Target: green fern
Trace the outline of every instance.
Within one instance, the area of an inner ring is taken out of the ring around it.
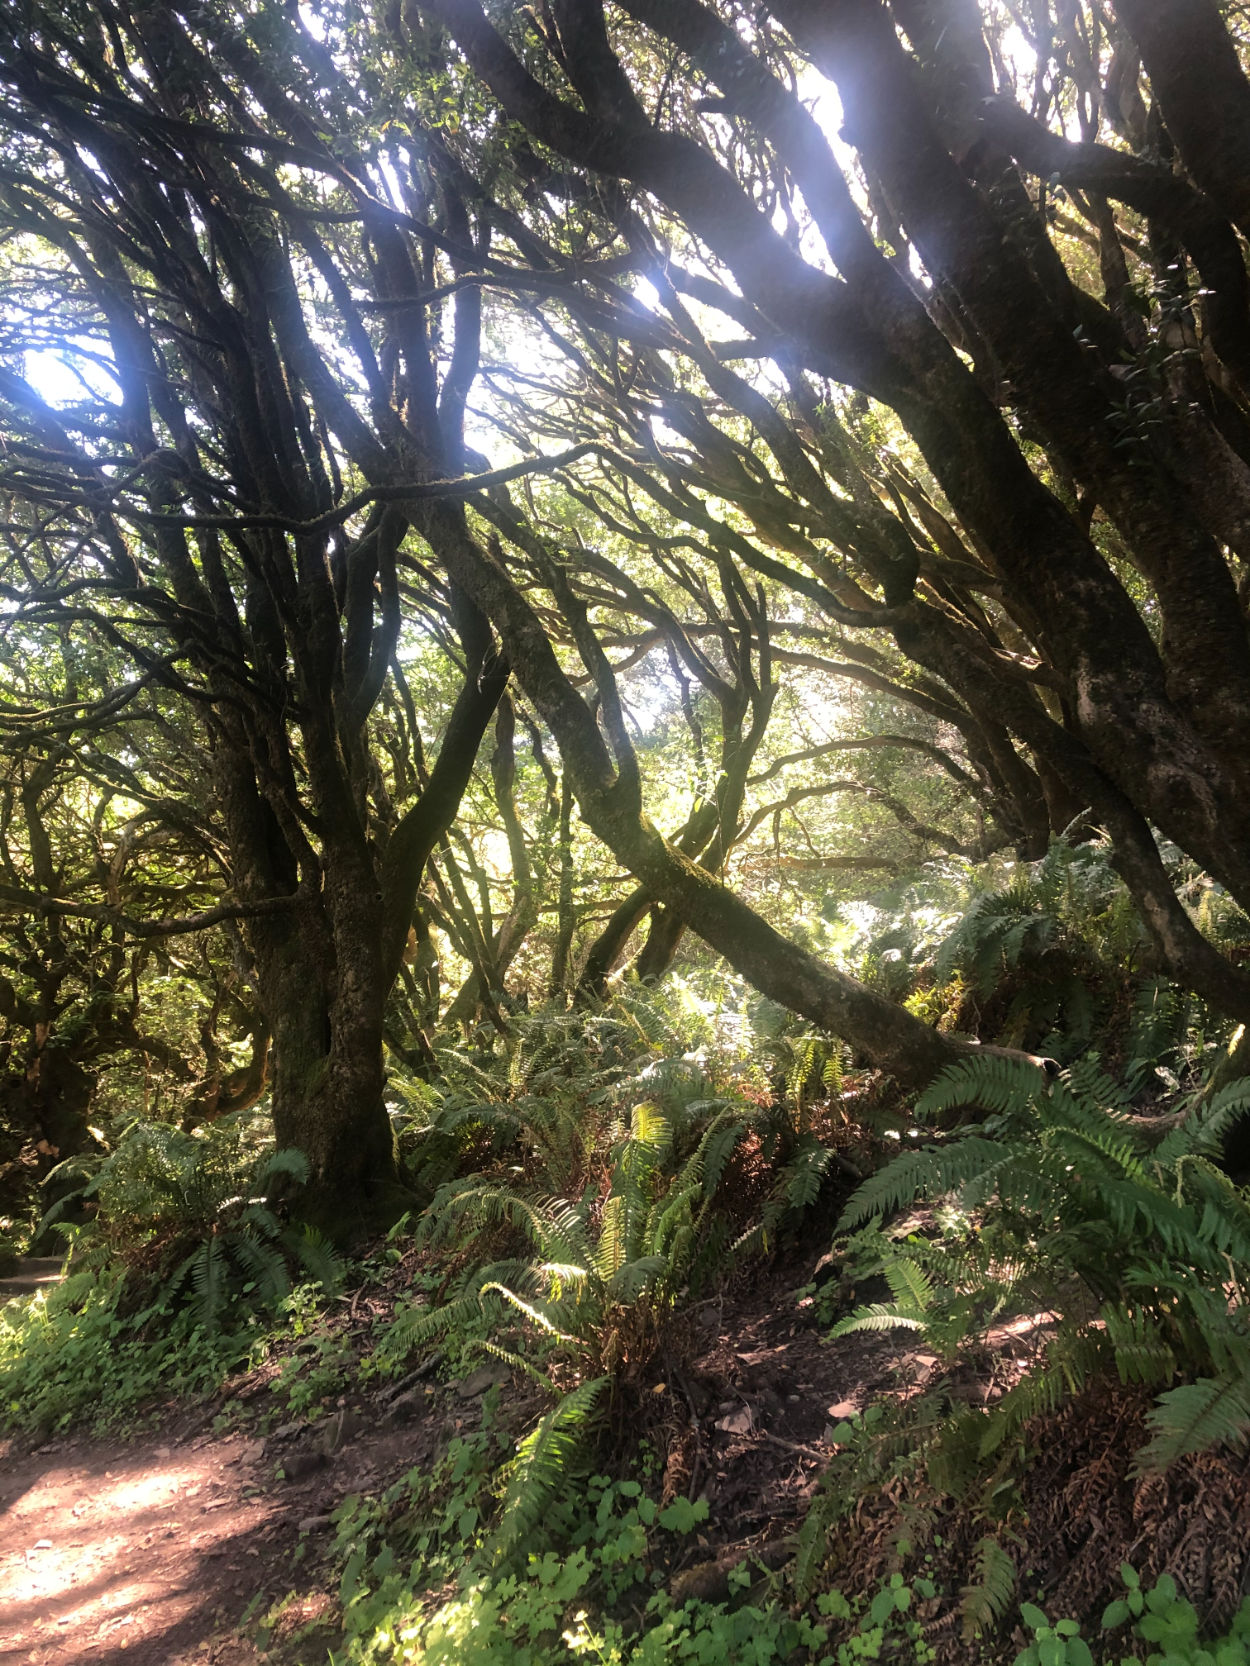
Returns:
[[[250,1122],[238,1118],[192,1134],[164,1124],[135,1124],[123,1134],[114,1151],[93,1165],[78,1194],[96,1205],[91,1234],[102,1252],[141,1261],[158,1286],[154,1301],[190,1298],[202,1325],[216,1329],[232,1305],[271,1308],[290,1292],[292,1268],[300,1267],[308,1278],[333,1289],[341,1275],[341,1262],[324,1240],[309,1231],[283,1226],[275,1194],[303,1186],[309,1177],[308,1159],[298,1150],[257,1149]]]
[[[1195,1105],[1161,1141],[1152,1144],[1149,1128],[1127,1118],[1124,1091],[1090,1059],[1051,1084],[1029,1064],[991,1057],[968,1060],[945,1072],[922,1101],[930,1113],[966,1106],[992,1116],[983,1128],[957,1132],[931,1148],[905,1152],[859,1188],[846,1207],[841,1226],[856,1235],[846,1243],[859,1273],[884,1272],[895,1300],[861,1308],[839,1322],[833,1335],[898,1326],[921,1330],[944,1357],[982,1343],[990,1327],[1012,1313],[1056,1314],[1032,1367],[987,1416],[980,1446],[986,1456],[1002,1448],[1030,1417],[1055,1408],[1107,1370],[1129,1383],[1166,1387],[1180,1368],[1203,1377],[1162,1394],[1152,1418],[1153,1438],[1139,1458],[1149,1466],[1223,1440],[1241,1441],[1250,1430],[1250,1335],[1243,1302],[1230,1303],[1226,1291],[1236,1269],[1250,1260],[1250,1201],[1210,1160],[1226,1130],[1245,1112],[1250,1082],[1232,1083],[1204,1109]],[[935,1241],[862,1225],[919,1204],[934,1206],[942,1235]]]
[[[1205,1451],[1221,1443],[1243,1451],[1250,1440],[1250,1358],[1242,1358],[1238,1369],[1216,1377],[1203,1377],[1194,1382],[1178,1386],[1161,1395],[1147,1420],[1153,1432],[1150,1440],[1137,1456],[1138,1472],[1163,1469],[1184,1455]]]
[[[499,1525],[492,1543],[495,1556],[506,1557],[534,1535],[559,1490],[567,1486],[575,1464],[586,1447],[592,1429],[597,1403],[611,1385],[611,1377],[603,1376],[585,1381],[564,1396],[519,1444],[516,1458],[510,1466]]]
[[[1009,1610],[1017,1591],[1017,1571],[1014,1560],[994,1535],[986,1535],[979,1540],[972,1553],[973,1578],[961,1589],[959,1607],[962,1635],[965,1642],[970,1642],[1000,1622]]]

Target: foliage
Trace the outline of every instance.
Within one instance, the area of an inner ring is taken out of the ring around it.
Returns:
[[[1036,1048],[1069,1060],[1092,1044],[1099,1021],[1104,1029],[1116,993],[1145,947],[1145,934],[1129,894],[1110,866],[1108,847],[1096,841],[1075,845],[1062,838],[1053,840],[1045,857],[1035,863],[1014,865],[1005,886],[982,888],[936,951],[932,970],[939,987],[958,977],[966,987],[965,1012],[976,1013],[978,1031],[988,1039]]]
[[[1206,1103],[1191,1104],[1161,1136],[1128,1114],[1124,1094],[1088,1060],[1052,1085],[1030,1065],[1003,1059],[973,1059],[944,1073],[917,1108],[930,1115],[962,1107],[990,1114],[983,1126],[956,1132],[941,1145],[906,1152],[864,1184],[848,1203],[842,1222],[848,1229],[922,1202],[933,1206],[936,1236],[873,1226],[850,1242],[857,1261],[885,1273],[894,1299],[859,1309],[834,1327],[833,1335],[899,1326],[919,1331],[949,1360],[1005,1319],[1033,1315],[1039,1342],[1030,1366],[985,1419],[978,1445],[983,1456],[998,1451],[1031,1416],[1053,1407],[1102,1370],[1113,1369],[1124,1382],[1163,1385],[1198,1375],[1162,1393],[1151,1416],[1152,1438],[1138,1458],[1144,1467],[1163,1467],[1184,1453],[1245,1439],[1250,1429],[1244,1386],[1250,1355],[1238,1270],[1250,1256],[1250,1201],[1216,1165],[1222,1139],[1250,1105],[1250,1081],[1233,1083]]]
[[[573,1385],[521,1444],[511,1474],[497,1548],[508,1552],[530,1533],[582,1453],[597,1405],[618,1375],[636,1379],[661,1345],[677,1300],[695,1273],[712,1228],[714,1199],[744,1125],[736,1107],[715,1101],[693,1101],[662,1089],[658,1097],[635,1105],[614,1149],[606,1195],[586,1194],[579,1203],[538,1196],[478,1179],[452,1183],[440,1191],[429,1211],[423,1234],[434,1243],[454,1243],[461,1253],[500,1235],[520,1241],[524,1253],[479,1266],[468,1275],[462,1295],[441,1307],[411,1310],[396,1318],[382,1351],[401,1356],[458,1331],[486,1329],[482,1345],[496,1356],[542,1380],[532,1355],[533,1345],[573,1366]],[[529,1354],[492,1339],[518,1324]]]
[[[225,1375],[249,1359],[263,1338],[254,1318],[233,1329],[207,1331],[189,1306],[174,1312],[163,1300],[138,1311],[127,1310],[125,1278],[118,1268],[77,1272],[45,1294],[12,1301],[0,1308],[0,1427],[48,1436],[84,1419],[97,1429],[118,1424],[155,1402],[199,1397],[216,1390]]]
[[[1104,1633],[1118,1630],[1131,1621],[1130,1638],[1155,1647],[1128,1655],[1103,1656],[1098,1666],[1244,1666],[1250,1659],[1250,1598],[1243,1600],[1225,1636],[1204,1643],[1199,1638],[1199,1619],[1192,1604],[1180,1597],[1175,1580],[1165,1572],[1149,1590],[1143,1590],[1138,1573],[1127,1562],[1120,1568],[1126,1595],[1111,1602],[1102,1615],[1101,1628]],[[1077,1622],[1068,1618],[1051,1623],[1037,1605],[1026,1603],[1021,1606],[1021,1618],[1032,1639],[1016,1657],[1014,1666],[1094,1666],[1094,1655]]]
[[[338,1533],[346,1643],[331,1655],[333,1666],[376,1666],[410,1658],[441,1666],[565,1666],[578,1659],[603,1666],[777,1666],[800,1657],[843,1666],[888,1656],[902,1646],[918,1666],[932,1656],[911,1613],[914,1589],[894,1574],[868,1600],[851,1604],[835,1590],[821,1594],[813,1617],[794,1616],[747,1560],[732,1572],[729,1602],[677,1601],[658,1585],[664,1551],[678,1552],[707,1516],[708,1504],[677,1499],[662,1508],[636,1480],[589,1476],[581,1496],[560,1514],[560,1548],[551,1548],[551,1534],[540,1535],[522,1562],[502,1568],[492,1558],[485,1483],[493,1437],[485,1432],[453,1444],[432,1476],[413,1471],[378,1508],[356,1503],[341,1509]],[[917,1580],[923,1595],[933,1595],[932,1585]]]
[[[307,1180],[308,1160],[298,1151],[257,1150],[246,1123],[236,1122],[189,1134],[164,1124],[137,1122],[106,1157],[75,1163],[84,1184],[62,1201],[77,1197],[95,1207],[91,1225],[75,1237],[75,1254],[100,1259],[115,1254],[157,1287],[156,1304],[188,1297],[199,1324],[215,1329],[231,1305],[272,1308],[290,1294],[292,1265],[329,1288],[337,1284],[342,1268],[333,1251],[313,1229],[283,1224],[280,1199]]]

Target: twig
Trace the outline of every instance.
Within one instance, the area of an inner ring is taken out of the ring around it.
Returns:
[[[826,1462],[831,1453],[822,1453],[808,1446],[779,1437],[764,1429],[758,1429],[754,1431],[763,1439],[777,1446],[815,1461]]]

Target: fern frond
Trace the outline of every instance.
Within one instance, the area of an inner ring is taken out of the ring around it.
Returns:
[[[1243,1451],[1250,1436],[1250,1379],[1243,1369],[1219,1377],[1204,1377],[1161,1394],[1146,1421],[1153,1432],[1151,1439],[1136,1455],[1134,1474],[1163,1470],[1182,1456],[1224,1444]]]
[[[300,1186],[307,1183],[310,1173],[308,1157],[302,1151],[292,1148],[282,1148],[267,1154],[255,1168],[253,1178],[255,1189],[267,1193],[278,1178],[286,1178]]]
[[[985,1535],[975,1546],[972,1559],[973,1579],[960,1590],[961,1630],[965,1642],[970,1642],[1003,1619],[1014,1599],[1017,1587],[1017,1570],[1014,1560],[994,1535]]]
[[[225,1272],[224,1255],[220,1238],[209,1238],[193,1253],[190,1266],[190,1276],[200,1319],[207,1329],[213,1327],[224,1296]]]
[[[411,1308],[396,1314],[385,1336],[384,1351],[393,1358],[401,1359],[415,1352],[424,1345],[439,1341],[460,1326],[470,1324],[481,1315],[481,1302],[475,1292],[435,1308]]]
[[[568,1483],[573,1463],[586,1442],[597,1402],[612,1383],[610,1377],[603,1376],[584,1382],[562,1399],[519,1444],[516,1457],[511,1466],[499,1525],[491,1545],[497,1557],[505,1557],[536,1530],[557,1490]]]
[[[1107,1361],[1108,1347],[1104,1337],[1098,1333],[1076,1332],[1061,1336],[1050,1343],[1045,1364],[1029,1373],[1010,1389],[990,1412],[981,1443],[982,1456],[990,1456],[1033,1417],[1055,1411],[1067,1398],[1080,1392]]]
[[[631,1307],[643,1293],[654,1288],[671,1269],[667,1256],[654,1254],[640,1257],[624,1264],[614,1273],[607,1286],[607,1294],[610,1300],[624,1307]]]
[[[904,1152],[867,1179],[850,1197],[839,1222],[839,1231],[847,1231],[876,1216],[886,1216],[922,1197],[933,1199],[957,1190],[1003,1161],[1006,1154],[1003,1144],[981,1136],[969,1135],[942,1147],[928,1147]]]
[[[480,1286],[479,1295],[483,1297],[491,1293],[499,1295],[502,1300],[522,1313],[534,1324],[558,1340],[566,1342],[576,1342],[576,1338],[560,1329],[550,1315],[537,1305],[527,1301],[511,1288],[500,1281],[492,1280]]]
[[[313,1227],[303,1226],[296,1229],[288,1229],[282,1236],[283,1245],[310,1280],[318,1284],[329,1293],[335,1293],[340,1288],[344,1274],[343,1261],[326,1238]]]
[[[904,1253],[889,1261],[883,1269],[896,1304],[899,1310],[925,1314],[933,1305],[935,1297],[933,1282],[916,1260]]]
[[[839,1321],[829,1332],[830,1341],[858,1331],[884,1331],[894,1329],[908,1329],[922,1332],[928,1328],[929,1316],[923,1312],[907,1311],[901,1308],[884,1304],[873,1304],[861,1308]]]
[[[833,1158],[833,1151],[812,1141],[799,1147],[778,1178],[777,1191],[783,1196],[787,1207],[795,1209],[807,1208],[815,1202]]]
[[[233,1232],[223,1240],[213,1240],[214,1243],[225,1242],[230,1255],[247,1274],[255,1288],[257,1298],[262,1305],[271,1306],[290,1293],[290,1280],[285,1260],[281,1253],[270,1244],[257,1241],[240,1232]]]
[[[1039,1069],[1026,1061],[987,1054],[972,1056],[946,1068],[917,1100],[916,1115],[922,1118],[932,1118],[952,1109],[967,1108],[979,1109],[1002,1116],[1021,1116],[1027,1114],[1046,1090],[1046,1079]]]

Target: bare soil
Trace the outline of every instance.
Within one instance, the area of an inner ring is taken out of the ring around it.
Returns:
[[[192,1662],[244,1666],[261,1658],[240,1621],[260,1617],[276,1599],[304,1588],[286,1622],[313,1620],[328,1606],[308,1584],[316,1559],[294,1557],[302,1539],[324,1544],[333,1509],[348,1495],[382,1490],[412,1466],[429,1463],[448,1419],[442,1408],[415,1423],[362,1429],[333,1446],[336,1417],[269,1441],[241,1434],[215,1435],[182,1420],[132,1443],[75,1436],[24,1454],[0,1446],[0,1666],[71,1666],[80,1662],[178,1666]],[[461,1407],[458,1422],[473,1422],[473,1410]]]

